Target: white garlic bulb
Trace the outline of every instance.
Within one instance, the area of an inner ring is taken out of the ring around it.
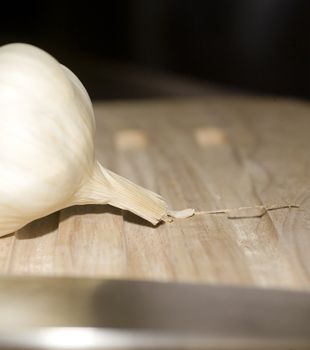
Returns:
[[[73,73],[41,49],[25,44],[10,44],[0,47],[0,236],[13,232],[34,220],[66,207],[78,204],[109,204],[133,212],[154,224],[166,219],[168,214],[166,205],[162,198],[156,194],[140,187],[106,169],[96,161],[94,147],[95,125],[94,113],[90,99],[83,85]]]

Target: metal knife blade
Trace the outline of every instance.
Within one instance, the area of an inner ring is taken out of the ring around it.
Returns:
[[[1,278],[0,283],[0,349],[147,349],[274,349],[310,349],[310,293],[262,289],[175,283],[69,278]]]

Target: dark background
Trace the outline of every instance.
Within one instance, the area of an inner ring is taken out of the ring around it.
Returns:
[[[310,98],[310,2],[294,0],[232,0],[228,1],[142,0],[114,1],[65,2],[47,1],[18,2],[14,1],[2,3],[0,18],[0,44],[17,41],[35,44],[47,50],[74,71],[85,84],[93,98],[122,98],[159,96],[169,90],[163,85],[190,86],[202,91],[209,86],[223,86],[231,90],[239,89],[259,94],[286,95]]]

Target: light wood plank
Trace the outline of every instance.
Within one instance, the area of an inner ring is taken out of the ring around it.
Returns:
[[[106,166],[136,182],[163,195],[173,209],[194,208],[200,211],[261,205],[288,204],[299,204],[300,208],[282,209],[270,211],[260,218],[227,219],[226,214],[200,215],[154,228],[131,214],[103,206],[89,206],[69,208],[29,225],[14,236],[0,238],[0,274],[37,274],[91,276],[160,280],[167,281],[171,280],[300,289],[310,289],[310,258],[308,253],[310,246],[310,159],[309,154],[310,107],[307,103],[295,101],[224,96],[202,99],[129,102],[97,103],[96,110],[98,129],[96,142],[98,158]]]

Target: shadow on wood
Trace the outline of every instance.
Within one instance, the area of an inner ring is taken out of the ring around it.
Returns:
[[[71,210],[62,210],[62,214],[60,219],[60,212],[53,213],[47,216],[34,221],[24,227],[15,233],[15,237],[19,240],[32,239],[48,234],[54,231],[58,228],[59,222],[63,222],[71,217],[76,215],[97,214],[111,214],[120,216],[123,215],[124,221],[138,225],[154,228],[158,227],[161,223],[155,226],[143,219],[130,212],[126,211],[113,207],[109,205],[85,205],[72,207],[71,206]],[[10,236],[14,235],[13,232]]]
[[[58,226],[59,218],[59,212],[57,212],[47,216],[34,221],[24,227],[15,233],[15,238],[19,240],[32,239],[48,234],[56,230]]]

